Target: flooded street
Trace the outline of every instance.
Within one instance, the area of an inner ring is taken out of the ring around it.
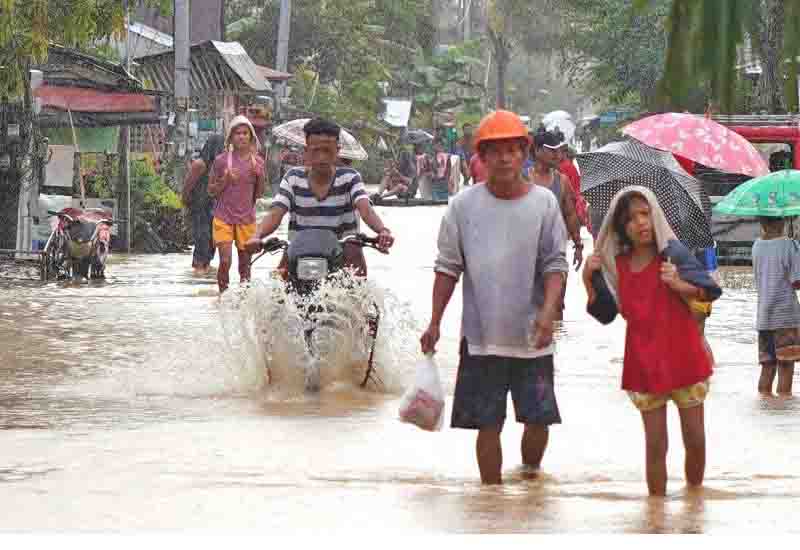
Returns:
[[[219,529],[278,534],[358,531],[493,533],[637,532],[800,533],[800,526],[792,519],[800,496],[800,399],[760,398],[756,393],[755,294],[748,271],[725,273],[726,291],[708,322],[707,333],[718,362],[706,406],[708,458],[705,489],[690,495],[683,487],[683,453],[677,412],[671,404],[668,498],[648,499],[644,475],[644,444],[640,416],[620,387],[624,334],[622,320],[604,328],[584,313],[585,296],[576,273],[569,276],[564,328],[557,338],[556,389],[564,424],[553,427],[540,479],[525,480],[520,466],[520,426],[509,418],[503,434],[505,486],[481,488],[474,453],[475,432],[448,429],[430,434],[396,420],[402,383],[408,382],[415,343],[429,315],[435,240],[443,207],[378,209],[398,241],[388,257],[366,250],[371,280],[384,293],[388,324],[378,335],[400,344],[378,343],[389,392],[364,391],[345,384],[328,385],[320,394],[277,394],[264,386],[263,358],[253,357],[247,342],[237,341],[236,316],[225,311],[216,295],[216,279],[192,277],[190,255],[113,256],[106,282],[79,285],[0,279],[0,492],[0,528],[7,530],[86,530]],[[448,425],[455,375],[461,303],[459,286],[448,309],[437,356],[448,397]],[[279,257],[267,257],[255,264],[254,279],[266,280]],[[232,291],[239,283],[234,267]]]

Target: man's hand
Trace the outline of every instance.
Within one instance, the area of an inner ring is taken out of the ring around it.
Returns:
[[[579,246],[575,246],[574,252],[573,265],[575,267],[575,271],[578,272],[583,261],[583,246],[581,245]]]
[[[394,244],[394,239],[390,232],[387,228],[383,228],[378,234],[378,247],[383,250],[388,250]]]
[[[426,354],[435,352],[435,347],[439,340],[440,336],[440,329],[438,324],[431,323],[421,337],[420,341],[423,354]]]
[[[553,342],[554,324],[554,315],[551,313],[544,310],[541,310],[534,321],[531,328],[533,332],[533,345],[536,350],[542,349],[548,346]]]
[[[590,255],[585,264],[582,275],[584,285],[586,289],[588,297],[588,304],[591,305],[596,300],[596,293],[592,284],[591,279],[594,272],[602,268],[602,261],[600,255],[596,253]]]
[[[260,252],[262,250],[261,237],[255,236],[249,239],[245,244],[245,249],[248,253],[252,254]]]

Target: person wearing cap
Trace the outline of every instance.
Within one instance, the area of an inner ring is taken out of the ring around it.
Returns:
[[[569,268],[565,255],[566,230],[555,195],[542,187],[529,185],[522,175],[521,168],[530,146],[530,138],[523,122],[515,113],[499,110],[486,116],[475,132],[475,148],[487,170],[485,185],[474,185],[462,191],[451,200],[440,225],[433,291],[431,321],[420,339],[423,353],[433,353],[440,338],[440,323],[457,283],[462,277],[463,307],[461,325],[460,355],[451,422],[452,427],[477,430],[477,459],[482,482],[488,484],[502,483],[502,454],[500,434],[505,420],[507,393],[511,391],[517,421],[525,425],[521,442],[523,463],[534,470],[539,469],[548,441],[550,425],[561,421],[554,390],[553,352],[553,332],[566,272]]]
[[[338,239],[358,233],[361,218],[378,236],[378,247],[388,249],[393,245],[394,237],[371,206],[369,197],[359,172],[352,168],[337,165],[341,127],[330,121],[315,117],[303,127],[306,140],[306,165],[293,168],[286,173],[281,183],[278,195],[274,199],[270,209],[247,244],[248,250],[253,252],[261,249],[261,239],[273,233],[280,225],[285,215],[289,214],[289,240],[292,241],[297,233],[309,229],[328,229],[335,233]],[[354,268],[359,276],[367,276],[366,264],[361,247],[349,243],[344,246],[345,265]],[[282,270],[286,268],[287,258],[285,253],[277,269]]]
[[[583,260],[583,246],[580,235],[581,222],[576,209],[576,199],[569,181],[568,177],[559,171],[561,156],[560,148],[565,144],[555,132],[540,129],[534,136],[534,152],[535,160],[530,179],[532,183],[549,189],[556,197],[560,206],[566,228],[575,248],[573,262],[576,272]]]
[[[220,293],[224,292],[229,286],[229,273],[232,262],[232,246],[236,242],[239,274],[242,282],[250,280],[250,255],[245,245],[256,231],[255,200],[263,195],[265,187],[265,169],[263,161],[256,152],[258,148],[258,142],[254,128],[246,117],[240,115],[231,120],[225,144],[227,150],[216,157],[208,186],[208,193],[216,198],[216,203],[213,220],[213,240],[219,251],[220,262],[217,273],[217,280]]]

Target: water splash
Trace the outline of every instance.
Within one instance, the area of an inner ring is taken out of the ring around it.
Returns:
[[[378,331],[375,340],[373,364],[374,372],[366,386],[365,390],[392,393],[400,393],[410,375],[410,370],[417,357],[419,328],[408,304],[402,302],[392,293],[344,269],[332,275],[309,295],[286,292],[285,284],[277,278],[257,281],[228,290],[220,299],[220,316],[228,356],[234,357],[240,371],[252,379],[254,373],[261,372],[259,388],[269,387],[270,394],[285,397],[302,394],[308,390],[336,389],[346,386],[357,388],[365,378],[372,345],[369,328],[369,317],[379,316]]]

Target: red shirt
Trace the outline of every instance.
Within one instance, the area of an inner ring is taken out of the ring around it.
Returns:
[[[469,164],[469,170],[473,183],[485,183],[488,178],[488,172],[484,164],[480,159],[478,154],[474,153],[471,158]]]
[[[683,299],[662,281],[660,276],[661,256],[657,257],[638,274],[630,270],[630,257],[621,255],[615,259],[619,278],[618,293],[620,301],[620,311],[627,323],[625,350],[622,381],[622,389],[643,393],[662,394],[700,382],[711,376],[712,372],[711,360],[706,350],[697,324]]]
[[[248,160],[243,160],[235,153],[225,152],[216,157],[213,167],[216,178],[220,179],[224,178],[229,165],[232,172],[237,175],[232,183],[227,184],[217,197],[213,216],[226,223],[232,225],[245,225],[255,223],[255,191],[259,178],[264,178],[264,162],[258,155],[254,155]]]
[[[582,224],[587,227],[591,232],[592,229],[588,213],[588,206],[581,192],[580,175],[572,160],[566,159],[559,164],[559,171],[567,176],[576,201],[576,212]]]

